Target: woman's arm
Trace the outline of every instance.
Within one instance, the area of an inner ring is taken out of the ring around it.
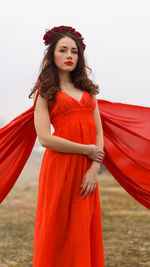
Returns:
[[[98,106],[97,100],[95,95],[93,95],[93,97],[96,103],[96,106],[94,110],[94,118],[96,126],[96,144],[102,151],[104,147],[103,131],[101,119]],[[102,164],[96,161],[93,161],[90,167],[90,168],[94,168],[98,169],[100,168],[100,164]]]
[[[48,108],[48,104],[47,100],[42,97],[40,96],[42,95],[38,95],[37,100],[34,111],[34,123],[38,138],[39,141],[42,146],[53,150],[58,152],[71,153],[75,153],[88,155],[92,152],[92,148],[90,145],[86,145],[70,141],[58,136],[51,135],[51,125],[49,113]],[[36,99],[35,98],[37,91],[34,95],[34,100]]]

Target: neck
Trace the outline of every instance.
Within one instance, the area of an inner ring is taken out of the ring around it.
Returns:
[[[70,72],[64,71],[59,71],[59,74],[60,86],[68,86],[66,85],[72,84],[72,82]]]

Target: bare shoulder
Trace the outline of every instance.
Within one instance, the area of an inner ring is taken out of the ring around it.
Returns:
[[[38,90],[35,90],[33,94],[33,105],[35,101],[35,100]]]
[[[96,126],[97,133],[101,132],[102,131],[103,131],[102,127],[102,123],[100,114],[98,105],[96,95],[93,95],[93,99],[95,100],[96,106],[93,113]]]
[[[97,100],[96,95],[91,96],[93,97],[95,101]]]
[[[41,108],[39,109],[43,108],[47,108],[48,106],[48,100],[43,97],[39,94],[38,95],[36,103],[35,110]],[[33,94],[33,104],[34,104],[36,97],[36,96],[38,92],[38,88]]]
[[[93,95],[92,97],[94,100],[96,104],[95,110],[97,108],[98,110],[98,107],[96,95]]]

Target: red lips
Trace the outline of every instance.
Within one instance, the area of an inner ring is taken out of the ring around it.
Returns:
[[[74,63],[70,61],[66,61],[65,64],[70,65],[72,65]]]

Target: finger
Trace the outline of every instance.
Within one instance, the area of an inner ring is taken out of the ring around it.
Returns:
[[[92,194],[93,193],[95,184],[92,184],[90,190],[89,189],[89,194]]]
[[[94,186],[92,193],[93,194],[95,190],[96,187]]]
[[[91,194],[92,192],[93,185],[91,184],[88,191],[88,194]]]
[[[87,186],[87,185],[88,184],[84,183],[80,192],[80,195],[84,192]]]
[[[80,195],[84,193],[83,192],[85,191],[85,188],[82,188],[80,192]]]
[[[83,198],[85,198],[88,193],[89,187],[88,185],[84,193]]]
[[[105,154],[101,153],[98,155],[100,158],[104,158]]]
[[[100,157],[102,160],[105,156],[106,155],[101,155]]]
[[[95,190],[96,186],[95,183],[92,187],[92,191],[91,194],[93,194]]]
[[[104,158],[105,157],[100,156],[97,158],[102,162]]]
[[[103,155],[99,155],[97,156],[101,159],[105,157]]]
[[[91,186],[90,183],[87,187],[83,197],[84,199],[88,193]]]

